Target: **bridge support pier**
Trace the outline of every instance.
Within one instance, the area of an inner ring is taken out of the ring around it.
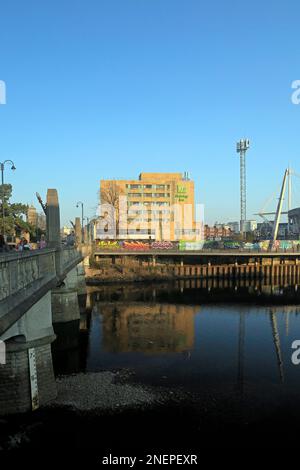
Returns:
[[[30,411],[36,407],[46,404],[56,398],[57,394],[52,362],[51,343],[55,338],[54,334],[53,337],[29,342],[6,341],[6,365],[1,365],[0,372],[0,416]],[[31,383],[31,375],[29,367],[29,353],[34,350],[36,367],[37,395],[33,395]]]
[[[76,266],[73,270],[68,273],[61,287],[58,287],[52,290],[52,319],[53,323],[63,323],[80,319],[80,312],[78,300],[78,275]]]
[[[81,295],[86,294],[86,287],[85,274],[84,261],[77,266],[77,289],[78,295]]]
[[[5,364],[0,364],[0,415],[7,415],[29,411],[47,403],[56,397],[57,394],[52,362],[51,347],[51,343],[56,339],[53,331],[51,313],[51,295],[48,293],[35,304],[14,324],[0,337],[1,341],[5,343]],[[31,355],[31,361],[29,361],[29,355]]]

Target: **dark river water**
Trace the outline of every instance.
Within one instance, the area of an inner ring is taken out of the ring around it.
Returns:
[[[292,343],[300,338],[300,292],[296,286],[266,286],[258,285],[226,286],[213,283],[204,285],[196,281],[179,281],[173,284],[104,286],[89,289],[88,295],[81,298],[82,311],[80,324],[76,323],[58,326],[56,330],[58,338],[54,348],[54,367],[57,375],[93,371],[128,369],[133,375],[133,380],[154,385],[176,387],[191,391],[217,390],[230,394],[232,390],[249,391],[264,397],[268,394],[284,396],[300,393],[300,367],[292,363]]]
[[[283,447],[297,449],[300,432],[300,365],[294,365],[292,359],[294,340],[300,340],[300,289],[295,285],[264,285],[253,280],[249,283],[219,282],[204,282],[192,280],[171,283],[107,285],[88,288],[88,294],[80,297],[81,321],[55,325],[56,341],[52,344],[54,369],[57,376],[76,376],[60,378],[59,382],[76,381],[71,390],[80,402],[101,396],[103,382],[96,386],[86,385],[86,376],[75,374],[113,370],[114,374],[97,374],[94,381],[105,375],[113,376],[115,381],[111,390],[116,400],[114,409],[91,408],[81,413],[68,406],[40,409],[24,418],[3,424],[6,434],[18,436],[26,435],[24,447],[43,454],[76,459],[84,458],[85,469],[88,456],[99,465],[100,457],[110,455],[141,455],[143,460],[147,454],[198,454],[201,464],[206,454],[210,463],[219,456],[223,467],[226,451],[231,465],[237,449],[247,448],[247,462],[257,447],[266,454],[269,463],[270,456],[278,457],[278,452],[286,457]],[[145,406],[137,401],[130,407],[118,408],[119,392],[128,397],[128,389],[147,391],[155,398]],[[211,450],[222,449],[219,453]]]

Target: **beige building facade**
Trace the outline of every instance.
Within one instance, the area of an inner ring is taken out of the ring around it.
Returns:
[[[38,218],[38,216],[36,208],[32,205],[28,207],[27,214],[27,222],[34,227],[36,227]]]
[[[193,240],[197,238],[196,232],[194,182],[190,180],[187,173],[141,173],[138,180],[101,180],[100,185],[102,226],[107,228],[107,234],[115,232],[115,238],[126,239],[179,240]],[[109,206],[114,206],[114,217],[111,216]]]

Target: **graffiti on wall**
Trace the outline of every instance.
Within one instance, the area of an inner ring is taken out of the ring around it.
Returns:
[[[120,248],[120,244],[119,241],[104,240],[100,240],[98,243],[98,247],[101,249],[104,249],[115,250]]]
[[[177,243],[173,243],[170,241],[156,241],[151,243],[151,249],[156,250],[169,250],[176,249],[178,245]]]
[[[195,251],[202,250],[204,245],[204,241],[188,241],[180,240],[179,243],[179,250],[182,251]]]
[[[208,240],[204,241],[192,241],[180,240],[179,242],[163,241],[145,241],[128,240],[124,241],[116,240],[99,240],[97,243],[97,247],[104,250],[122,250],[120,249],[137,251],[164,250],[196,251],[210,249],[208,250],[221,249],[241,249],[249,251],[268,251],[270,248],[270,240],[264,240],[256,243],[232,241],[220,242]],[[277,240],[274,245],[275,250],[281,251],[292,250],[296,251],[300,250],[300,240]]]
[[[129,250],[140,251],[145,251],[150,249],[150,245],[148,242],[136,241],[123,241],[122,244],[123,249]]]

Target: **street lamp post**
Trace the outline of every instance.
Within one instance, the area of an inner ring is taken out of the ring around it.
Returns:
[[[11,160],[5,160],[4,162],[0,162],[1,177],[2,191],[2,230],[3,238],[5,235],[5,214],[4,203],[5,199],[4,180],[4,172],[6,163],[11,165],[11,170],[16,170],[16,168],[13,161]]]
[[[84,207],[83,202],[79,201],[76,206],[78,208],[81,204],[81,213],[82,211],[81,220],[81,230],[82,234],[81,232],[82,243],[84,243]]]
[[[87,221],[87,227],[86,225],[87,229],[87,241],[89,244],[90,240],[90,230],[89,221],[89,217],[85,217],[86,223]]]

